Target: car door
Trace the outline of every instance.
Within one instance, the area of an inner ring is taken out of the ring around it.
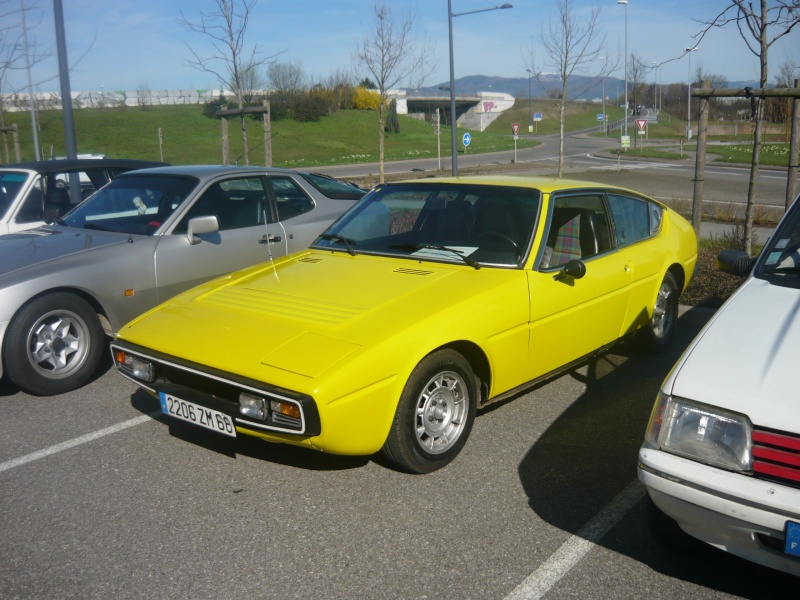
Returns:
[[[631,275],[627,257],[614,248],[608,209],[602,192],[561,193],[552,198],[545,233],[534,269],[528,273],[531,310],[530,325],[529,379],[534,379],[585,356],[617,339],[628,305]],[[586,274],[578,279],[560,275],[563,266],[573,259],[581,260],[586,266]]]
[[[156,247],[155,262],[159,302],[214,277],[250,266],[286,254],[287,246],[274,218],[274,208],[271,204],[265,178],[258,176],[241,176],[222,179],[208,186],[195,200],[171,231],[163,236]],[[220,230],[189,237],[188,222],[194,217],[216,216]]]
[[[614,243],[629,265],[631,278],[629,306],[620,330],[620,336],[646,324],[650,319],[650,312],[654,305],[656,291],[663,277],[664,248],[658,243],[658,235],[660,231],[663,214],[663,208],[653,201],[620,192],[611,192],[606,196],[614,225]]]
[[[272,174],[268,178],[274,194],[279,229],[287,248],[287,252],[293,252],[307,248],[319,235],[333,219],[332,215],[323,216],[323,212],[298,180],[290,174]]]

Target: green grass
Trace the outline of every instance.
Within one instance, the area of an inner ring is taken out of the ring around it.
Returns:
[[[160,160],[159,129],[163,140],[163,160],[176,164],[221,163],[221,121],[204,117],[200,105],[135,108],[77,109],[73,111],[79,153],[101,153],[114,157]],[[374,111],[341,111],[314,123],[303,123],[287,120],[273,122],[271,132],[273,161],[274,166],[306,168],[314,166],[378,161],[378,113]],[[386,160],[397,160],[437,156],[437,138],[431,124],[406,116],[400,116],[401,134],[386,134]],[[58,111],[40,111],[39,143],[45,156],[65,154],[62,113]],[[514,149],[514,142],[510,131],[490,127],[486,132],[471,131],[472,140],[467,152],[480,153]],[[264,134],[262,122],[246,117],[245,122],[250,149],[250,164],[264,164]],[[18,125],[23,160],[33,159],[33,149],[29,113],[6,113],[6,123]],[[240,122],[236,119],[229,119],[230,161],[241,157],[243,150]],[[450,128],[443,127],[441,133],[441,156],[450,157]],[[518,148],[536,145],[532,140],[521,139],[516,143]],[[458,131],[459,151],[464,152],[460,142],[463,129]]]
[[[101,153],[114,157],[160,160],[159,129],[163,140],[163,160],[176,164],[221,163],[221,122],[204,116],[200,105],[129,107],[96,109],[77,109],[73,111],[79,153]],[[287,120],[273,121],[271,134],[274,165],[299,168],[378,161],[378,115],[376,111],[353,111],[337,112],[315,123],[303,123]],[[522,101],[503,113],[484,132],[472,131],[468,153],[481,153],[515,149],[510,124],[520,123],[521,135],[517,142],[517,150],[536,145],[535,139],[527,136],[529,117],[528,102]],[[386,134],[385,154],[387,160],[437,157],[437,137],[430,123],[400,115],[401,134]],[[66,155],[61,111],[40,111],[39,143],[44,155]],[[565,131],[569,132],[597,126],[596,116],[602,109],[599,105],[580,102],[568,103]],[[532,111],[542,113],[544,119],[536,124],[537,135],[557,133],[559,129],[559,108],[557,100],[534,100]],[[264,164],[264,133],[261,121],[247,118],[245,122],[250,149],[250,164]],[[23,160],[33,159],[33,149],[29,113],[5,113],[6,123],[18,125]],[[243,150],[240,122],[236,119],[228,119],[231,162],[241,157]],[[441,157],[450,157],[450,128],[442,126],[440,147]],[[466,129],[458,128],[458,152],[465,151],[460,139]],[[621,117],[621,110],[608,108],[611,120]]]

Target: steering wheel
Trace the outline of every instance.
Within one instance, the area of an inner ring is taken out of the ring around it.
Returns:
[[[499,238],[513,246],[514,250],[518,252],[519,248],[517,243],[508,235],[499,231],[492,230],[488,230],[478,234],[477,239],[485,237],[495,237]]]

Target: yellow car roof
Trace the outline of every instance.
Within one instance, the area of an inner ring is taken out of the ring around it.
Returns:
[[[535,188],[544,193],[549,193],[567,189],[588,189],[593,188],[616,189],[630,191],[624,188],[611,184],[552,177],[526,177],[503,175],[477,175],[473,176],[451,177],[423,178],[400,181],[395,183],[463,183],[482,185],[501,185],[519,187]]]

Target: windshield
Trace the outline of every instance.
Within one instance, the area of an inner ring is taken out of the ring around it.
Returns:
[[[5,171],[0,173],[0,216],[4,215],[12,204],[14,200],[29,176],[27,173],[18,171]]]
[[[479,265],[518,266],[526,257],[539,210],[541,195],[539,191],[531,188],[493,185],[423,182],[380,185],[330,227],[314,244],[315,248],[335,249],[353,254],[364,253],[406,257],[418,260],[432,260],[465,263],[475,267]]]
[[[198,180],[193,177],[165,175],[132,175],[118,177],[67,214],[61,222],[67,226],[131,234],[152,235],[172,214],[198,184]]]
[[[342,199],[355,200],[359,199],[365,194],[364,190],[344,182],[325,175],[313,173],[300,173],[301,176],[320,192],[332,199]]]
[[[763,254],[764,258],[757,270],[756,276],[766,277],[778,284],[800,287],[800,197],[795,201],[789,213],[776,232],[772,235],[764,249]]]

